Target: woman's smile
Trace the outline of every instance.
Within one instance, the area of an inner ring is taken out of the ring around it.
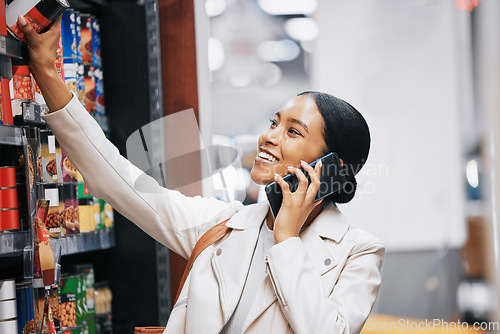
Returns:
[[[259,137],[258,148],[258,153],[255,159],[251,175],[253,181],[258,184],[265,185],[274,181],[274,174],[287,175],[289,166],[300,167],[300,160],[311,162],[322,156],[326,149],[326,146],[323,135],[324,121],[313,100],[310,96],[304,95],[292,99],[274,115],[267,130]]]

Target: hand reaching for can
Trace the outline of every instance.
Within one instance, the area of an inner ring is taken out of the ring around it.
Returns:
[[[66,85],[57,72],[55,65],[55,60],[61,34],[61,25],[62,15],[60,15],[45,32],[38,34],[22,15],[18,17],[18,24],[21,31],[25,36],[27,40],[29,48],[30,64],[30,70],[34,77],[41,91],[50,112],[56,111],[62,109],[69,103],[72,98],[72,94],[68,89]]]
[[[30,59],[30,69],[36,80],[38,74],[42,73],[48,70],[54,70],[55,68],[54,62],[55,62],[57,48],[59,43],[61,32],[61,22],[62,16],[61,14],[45,32],[39,35],[23,16],[18,16],[18,24],[22,32],[25,36],[28,42]]]

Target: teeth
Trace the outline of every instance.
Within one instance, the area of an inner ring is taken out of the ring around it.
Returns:
[[[276,162],[278,160],[273,156],[271,155],[261,151],[260,153],[259,151],[259,157],[260,157],[264,159],[268,160],[272,162]]]

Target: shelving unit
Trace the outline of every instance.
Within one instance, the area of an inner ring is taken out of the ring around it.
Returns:
[[[11,37],[7,37],[2,35],[0,35],[0,54],[3,55],[11,57],[19,58],[23,57],[21,55],[21,41],[15,39]]]
[[[23,132],[21,127],[14,126],[10,125],[6,125],[0,124],[0,144],[3,145],[11,145],[22,146],[23,144]]]
[[[92,232],[84,233],[72,236],[67,236],[58,240],[61,244],[62,248],[62,255],[69,255],[112,248],[115,245],[114,232],[111,228],[107,230],[101,230]]]
[[[67,236],[60,239],[54,239],[56,242],[61,244],[62,256],[99,250],[109,249],[115,246],[114,229],[106,229],[108,230],[103,230],[80,234],[72,236]],[[19,255],[28,248],[31,247],[31,239],[28,231],[22,231],[20,232],[0,233],[0,256],[14,256]]]
[[[26,247],[31,246],[31,238],[28,231],[21,232],[17,232],[5,233],[0,234],[0,256],[13,256],[22,254],[22,253]]]

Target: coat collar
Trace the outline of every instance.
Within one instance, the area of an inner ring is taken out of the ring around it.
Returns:
[[[309,228],[315,231],[320,237],[330,239],[336,242],[340,242],[349,228],[349,224],[343,215],[334,203],[325,206],[322,211],[318,216],[311,224]],[[247,228],[260,226],[266,216],[269,209],[269,204],[267,200],[245,207],[241,210],[240,215],[234,217],[228,221],[226,225],[231,228],[239,230],[244,230]],[[250,217],[244,217],[248,214],[252,218],[248,219]]]
[[[321,237],[330,239],[336,242],[340,242],[349,228],[349,223],[334,203],[325,206],[322,211],[318,216],[311,224],[309,228],[313,230]]]

